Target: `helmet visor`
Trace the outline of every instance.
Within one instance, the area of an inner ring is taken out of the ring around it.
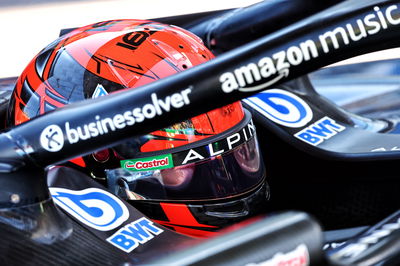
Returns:
[[[166,154],[153,157],[121,161],[121,168],[106,171],[109,188],[114,188],[113,192],[128,199],[169,200],[199,200],[220,199],[244,193],[261,183],[265,177],[265,170],[261,158],[257,141],[252,123],[251,122],[234,134],[204,146],[182,151],[177,154]],[[208,153],[215,155],[206,158],[203,149],[208,149]],[[173,161],[180,161],[180,165],[171,167]],[[153,170],[144,170],[148,168]]]

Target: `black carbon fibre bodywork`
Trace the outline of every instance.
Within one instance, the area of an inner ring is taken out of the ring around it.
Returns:
[[[167,255],[190,246],[192,240],[162,228],[163,232],[127,254],[111,245],[107,240],[118,228],[107,233],[94,230],[61,212],[51,199],[44,183],[43,168],[51,164],[61,162],[80,154],[117,142],[129,135],[147,132],[158,127],[170,117],[176,120],[192,115],[233,100],[248,96],[253,93],[236,91],[229,94],[205,89],[219,87],[218,76],[224,71],[231,71],[256,61],[261,58],[270,58],[278,51],[286,51],[292,43],[279,38],[285,36],[295,44],[311,38],[305,30],[315,30],[316,37],[328,30],[344,27],[348,21],[353,22],[370,16],[375,5],[387,11],[390,5],[398,5],[398,1],[367,1],[366,8],[352,0],[348,2],[356,7],[343,18],[340,12],[334,16],[328,12],[322,13],[322,18],[310,18],[305,22],[221,57],[205,67],[200,67],[177,78],[172,78],[134,93],[128,92],[122,96],[115,96],[90,102],[95,107],[88,107],[87,104],[75,105],[34,120],[0,135],[0,144],[2,148],[0,170],[3,192],[0,199],[3,208],[0,214],[0,230],[2,237],[0,244],[0,263],[6,265],[41,265],[45,264],[64,265],[94,265],[145,264],[162,255]],[[150,121],[116,132],[112,139],[105,136],[71,145],[66,145],[64,150],[57,153],[44,151],[39,142],[38,137],[50,123],[62,128],[65,122],[74,121],[74,126],[90,123],[92,117],[87,114],[98,113],[105,116],[111,116],[121,111],[118,103],[131,100],[132,105],[141,106],[140,102],[134,100],[146,98],[152,91],[165,98],[177,88],[193,88],[199,89],[193,96],[190,108],[179,110],[174,110]],[[332,176],[341,175],[340,170],[355,165],[364,171],[357,176],[359,181],[370,190],[374,182],[367,183],[362,177],[380,176],[379,168],[389,163],[394,168],[386,169],[390,182],[380,182],[383,188],[388,188],[397,176],[396,165],[399,152],[377,154],[365,153],[356,158],[350,153],[339,154],[314,148],[291,140],[292,135],[288,135],[282,128],[268,121],[265,128],[271,131],[263,137],[271,137],[272,144],[264,142],[262,146],[271,151],[267,160],[271,163],[287,162],[288,156],[272,154],[273,151],[293,151],[293,146],[300,147],[292,156],[301,158],[289,165],[302,164],[303,173],[316,170],[310,162],[323,163],[322,168],[329,171],[332,164],[328,159],[344,160],[334,165],[341,167],[327,174]],[[360,186],[354,181],[346,190],[346,198],[334,193],[344,184],[346,176],[342,176],[327,192],[320,190],[318,185],[327,181],[319,180],[305,190],[301,187],[309,185],[301,180],[291,183],[291,178],[284,178],[276,182],[272,181],[273,186],[289,180],[288,185],[276,190],[272,188],[272,197],[279,194],[274,200],[284,199],[276,205],[281,208],[292,207],[299,207],[306,202],[308,208],[316,213],[320,210],[317,205],[328,202],[333,203],[324,207],[338,206],[336,198],[348,204],[353,194]],[[358,54],[380,48],[395,47],[398,43],[398,26],[391,25],[389,30],[339,48],[298,66],[291,66],[291,74],[281,81],[292,79],[326,64]],[[49,186],[75,190],[90,188],[104,189],[87,176],[62,168],[52,168]],[[296,236],[296,230],[289,230],[290,234],[278,235],[277,238],[285,244],[279,245],[275,244],[275,249],[268,249],[268,256],[261,259],[268,259],[281,252],[288,252],[294,249],[292,238]],[[315,235],[302,239],[306,243],[307,239],[311,241],[310,258],[321,259],[320,239],[317,226],[304,227],[310,229]],[[284,175],[300,175],[299,168],[284,167],[284,170],[276,168],[268,173],[278,177]],[[125,227],[144,216],[130,205],[126,205],[130,212],[129,220],[120,226]],[[383,195],[394,204],[387,206],[391,211],[397,201],[395,196],[396,187],[392,186],[391,195]],[[345,122],[352,122],[351,117],[343,116],[340,112],[335,114]],[[35,165],[28,164],[30,168],[26,167],[25,162],[34,162],[41,166],[36,173]],[[369,166],[365,167],[369,162],[351,162],[353,158],[360,160],[372,160]],[[327,202],[316,201],[316,194]],[[324,107],[325,101],[319,101],[318,107]],[[291,202],[292,198],[303,200],[296,203]],[[341,12],[346,11],[346,5],[341,5]],[[374,161],[379,154],[381,163]],[[319,175],[313,172],[314,182]],[[313,156],[320,156],[326,159],[310,158]],[[330,217],[340,216],[331,212]],[[198,79],[189,81],[191,76]],[[397,10],[394,17],[399,18]],[[358,217],[357,224],[363,218]],[[374,215],[381,215],[385,210]],[[384,191],[377,196],[381,197]]]
[[[145,264],[157,258],[157,254],[167,255],[181,249],[186,248],[198,242],[198,240],[170,232],[166,229],[159,235],[155,236],[154,240],[138,246],[135,250],[129,253],[124,252],[110,244],[106,239],[111,233],[100,232],[82,224],[64,212],[50,199],[22,207],[5,209],[0,210],[0,230],[2,237],[0,241],[0,265],[116,265]],[[99,184],[79,172],[69,168],[59,167],[49,170],[49,187],[64,187],[74,190],[81,190],[89,187],[103,189]],[[143,215],[128,204],[130,216],[126,223],[140,219]]]
[[[51,199],[47,201],[24,208],[13,209],[0,212],[1,217],[0,228],[2,236],[0,243],[0,265],[120,265],[124,263],[124,255],[117,251],[110,252],[110,247],[103,241],[96,237],[80,225],[58,210],[54,205]]]

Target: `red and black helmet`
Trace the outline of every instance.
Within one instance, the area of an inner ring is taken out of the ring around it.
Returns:
[[[95,152],[90,155],[72,160],[68,163],[86,172],[105,185],[116,194],[126,199],[146,215],[155,221],[183,233],[198,236],[212,235],[216,230],[260,212],[264,208],[269,192],[265,177],[265,168],[259,152],[255,129],[249,112],[243,108],[240,101],[226,106],[128,141],[111,148]],[[18,79],[10,104],[7,121],[9,126],[21,123],[38,115],[67,104],[140,86],[184,70],[212,59],[213,55],[202,43],[199,38],[187,31],[177,27],[144,20],[113,20],[78,28],[61,37],[42,50],[30,63]],[[90,127],[77,132],[83,140],[89,133]],[[132,112],[137,121],[144,114]]]

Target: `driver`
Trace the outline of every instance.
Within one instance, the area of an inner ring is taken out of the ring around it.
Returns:
[[[194,236],[211,236],[220,228],[245,219],[262,211],[269,196],[265,170],[257,142],[256,132],[249,112],[243,108],[239,101],[139,137],[135,137],[114,147],[94,152],[89,155],[71,160],[68,164],[85,172],[106,186],[117,195],[128,201],[147,216],[156,222],[182,233]],[[169,76],[212,59],[213,55],[202,43],[198,37],[185,30],[177,27],[144,20],[115,20],[97,23],[76,29],[62,36],[45,48],[32,60],[18,79],[11,100],[7,116],[8,126],[20,124],[36,116],[71,103],[90,98],[95,98],[127,89],[131,89]],[[77,134],[83,139],[93,133],[94,128],[84,127],[77,129]],[[128,121],[133,118],[137,121],[143,118],[143,113],[133,111],[132,115],[124,117]],[[176,104],[185,99],[174,99]],[[149,107],[147,111],[152,112],[155,108]]]

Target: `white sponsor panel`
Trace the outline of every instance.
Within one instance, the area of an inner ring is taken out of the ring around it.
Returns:
[[[55,203],[60,207],[79,221],[87,225],[88,226],[101,231],[108,231],[116,228],[119,226],[129,218],[129,211],[122,201],[112,194],[104,190],[96,188],[89,188],[77,191],[63,188],[51,187],[49,189]]]
[[[281,89],[272,89],[260,93],[252,97],[243,100],[245,102],[264,116],[276,123],[287,127],[296,128],[304,126],[311,121],[313,117],[313,113],[308,104],[299,97],[292,93]]]

